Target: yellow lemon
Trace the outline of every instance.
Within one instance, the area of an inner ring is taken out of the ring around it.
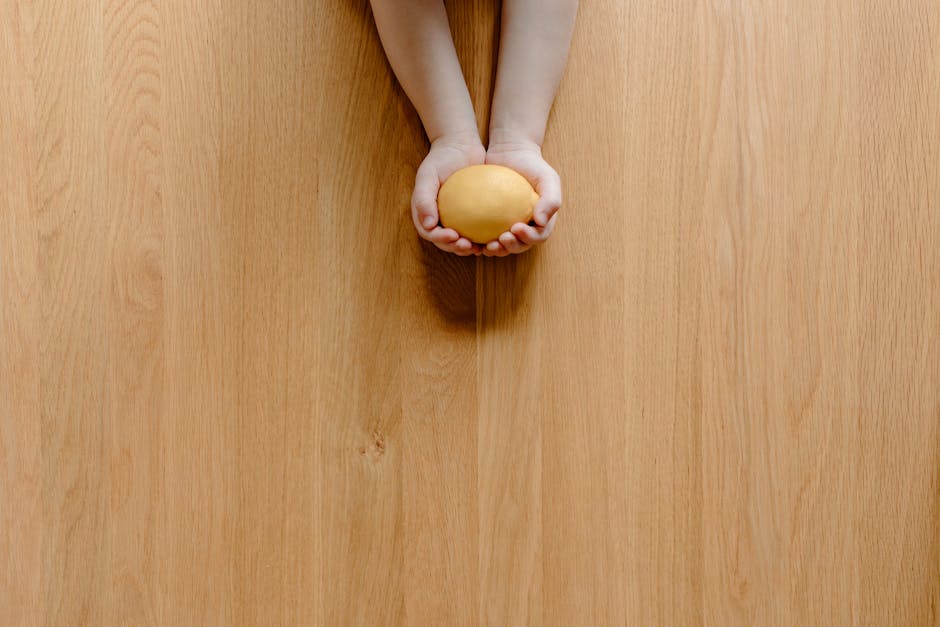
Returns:
[[[517,222],[528,223],[532,218],[538,194],[524,177],[510,168],[498,165],[485,164],[465,167],[452,174],[441,186],[438,196],[438,207],[441,224],[454,230],[475,243],[485,243],[496,238]]]

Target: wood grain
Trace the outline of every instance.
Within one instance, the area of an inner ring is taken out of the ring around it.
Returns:
[[[754,6],[740,12],[718,2],[704,16],[712,34],[707,43],[714,77],[707,81],[708,130],[703,137],[702,158],[706,169],[704,241],[707,259],[703,284],[703,459],[705,499],[705,620],[718,624],[851,624],[863,617],[856,604],[858,562],[857,545],[851,531],[859,519],[852,497],[858,449],[859,349],[857,195],[858,178],[857,121],[862,104],[854,102],[856,36],[848,13],[836,5],[808,6],[788,17],[788,6]]]
[[[570,60],[549,124],[544,153],[564,178],[564,206],[551,241],[522,256],[500,259],[452,257],[416,237],[409,214],[410,185],[428,146],[419,121],[386,63],[366,0],[276,0],[256,5],[208,0],[0,0],[0,624],[17,625],[940,625],[940,5],[932,1],[581,2]],[[457,52],[485,135],[500,26],[498,2],[447,2]]]
[[[0,565],[0,605],[3,621],[12,624],[26,624],[41,615],[43,603],[41,573],[42,549],[45,533],[43,525],[43,447],[41,421],[39,337],[41,333],[41,316],[35,144],[36,111],[31,79],[34,69],[31,34],[19,18],[16,6],[4,2],[0,6],[0,103],[0,145],[17,148],[0,150]]]
[[[404,359],[399,269],[399,222],[394,218],[407,197],[397,173],[401,167],[398,142],[417,133],[403,124],[403,106],[396,103],[395,84],[388,71],[370,14],[363,3],[342,2],[319,7],[313,34],[319,52],[311,64],[318,136],[314,146],[317,174],[315,217],[317,221],[307,263],[315,263],[313,301],[317,342],[313,364],[317,371],[314,421],[318,422],[321,477],[320,492],[322,624],[398,624],[403,612],[405,517],[403,510],[403,416],[404,390],[401,374]],[[359,140],[350,141],[350,129],[360,129]]]
[[[224,204],[221,186],[223,125],[221,80],[222,64],[221,7],[211,2],[194,5],[181,1],[159,5],[163,84],[160,130],[164,157],[162,201],[164,212],[165,373],[174,373],[164,387],[165,427],[161,432],[161,466],[165,504],[159,512],[158,536],[162,554],[157,585],[159,614],[156,624],[232,624],[236,619],[233,566],[236,480],[235,431],[237,373],[240,366],[237,319],[241,297],[238,273],[241,268],[230,209]]]

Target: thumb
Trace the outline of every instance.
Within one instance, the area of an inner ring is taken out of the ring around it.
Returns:
[[[430,230],[438,224],[438,216],[436,207],[433,203],[427,202],[423,202],[416,205],[418,212],[419,221],[426,230]]]
[[[535,222],[541,227],[546,226],[551,218],[560,208],[562,203],[561,184],[560,179],[557,174],[544,178],[540,187],[540,197],[533,210]]]
[[[436,198],[439,187],[439,181],[436,173],[426,170],[420,170],[417,174],[413,196],[413,200],[419,223],[428,231],[438,224],[438,212]]]

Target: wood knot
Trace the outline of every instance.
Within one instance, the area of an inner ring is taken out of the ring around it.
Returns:
[[[371,434],[371,442],[366,446],[360,446],[357,450],[361,456],[367,456],[376,459],[384,454],[386,449],[385,436],[377,430],[372,430]]]

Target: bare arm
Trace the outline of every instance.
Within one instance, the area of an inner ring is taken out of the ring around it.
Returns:
[[[442,0],[371,0],[374,16],[381,41],[393,70],[420,117],[431,142],[430,150],[417,171],[411,202],[412,219],[419,236],[434,243],[440,249],[460,255],[482,254],[482,247],[461,236],[453,229],[440,226],[437,196],[441,183],[457,170],[466,166],[483,163],[486,154],[480,139],[470,96],[464,80],[450,30],[446,11]]]
[[[490,124],[490,140],[498,142],[508,138],[525,140],[541,146],[549,113],[566,63],[578,5],[577,0],[504,0],[497,75]]]
[[[562,201],[561,180],[558,174],[542,157],[541,151],[547,120],[567,59],[578,4],[577,0],[504,0],[501,39],[486,162],[510,167],[525,175],[540,195],[534,209],[533,224],[516,223],[496,240],[487,243],[484,254],[498,256],[523,252],[551,236]]]
[[[415,107],[432,142],[442,136],[478,135],[475,117],[470,98],[456,53],[444,5],[442,0],[371,0],[373,12],[380,38],[390,63],[402,87]]]

